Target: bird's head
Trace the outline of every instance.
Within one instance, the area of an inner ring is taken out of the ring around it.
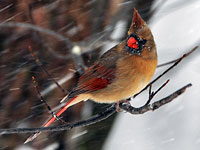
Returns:
[[[151,57],[151,55],[155,55],[156,57],[156,48],[153,36],[149,28],[145,22],[141,17],[137,11],[138,10],[134,9],[134,12],[131,26],[130,27],[128,33],[128,37],[125,41],[125,43],[124,50],[129,52],[130,53],[142,56],[143,57]]]

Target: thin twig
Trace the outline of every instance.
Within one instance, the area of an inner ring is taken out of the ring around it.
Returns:
[[[133,96],[133,98],[134,98],[144,91],[151,85],[154,83],[164,75],[174,68],[174,67],[180,63],[184,58],[188,56],[198,48],[198,46],[195,46],[194,48],[187,53],[186,53],[181,57],[179,59],[178,58],[176,62],[161,74],[147,85],[147,86],[138,93]]]
[[[176,62],[177,61],[179,60],[177,59],[164,63],[157,65],[157,68],[163,67],[164,66],[169,65]]]
[[[11,22],[0,22],[0,27],[14,27],[25,28],[40,32],[54,37],[60,40],[60,41],[64,41],[66,44],[69,50],[70,49],[74,46],[74,43],[67,38],[60,34],[51,30],[45,28],[39,27],[35,25],[27,23],[13,22],[9,21]]]
[[[181,58],[179,58],[165,63],[163,63],[159,65],[157,65],[157,68],[171,64],[176,62]],[[184,54],[185,56],[183,57],[187,57],[188,56],[198,48],[198,46],[195,47],[190,51],[188,53]]]
[[[170,80],[168,79],[163,85],[154,92],[150,95],[152,95],[151,98],[152,99],[161,89],[167,85]]]
[[[152,93],[152,83],[149,87],[149,99],[146,104],[149,103],[150,101]],[[148,101],[149,101],[149,102],[148,102]]]
[[[61,91],[67,95],[68,93],[68,91],[67,91],[60,86],[62,85],[58,84],[58,83],[51,75],[43,66],[38,58],[34,53],[30,45],[29,47],[28,47],[30,52],[32,56],[35,61],[40,67],[48,76],[57,86]]]
[[[116,105],[114,104],[105,111],[98,114],[94,116],[89,119],[81,121],[75,123],[67,124],[59,126],[47,127],[31,128],[21,128],[5,129],[0,129],[0,134],[7,134],[24,133],[34,133],[43,131],[44,132],[58,131],[69,130],[73,128],[79,127],[83,127],[94,124],[101,121],[106,119],[116,112]]]
[[[26,133],[34,133],[43,131],[44,132],[61,131],[65,130],[69,130],[73,128],[82,127],[83,127],[94,124],[101,121],[106,119],[112,115],[116,112],[116,104],[113,104],[113,105],[103,112],[100,113],[95,116],[94,116],[89,119],[81,121],[75,123],[67,124],[59,126],[49,127],[30,128],[20,128],[4,129],[0,129],[0,134],[7,134]],[[135,108],[129,105],[125,104],[120,105],[120,108],[132,114],[142,114],[151,110],[155,110],[164,105],[170,102],[183,93],[187,88],[191,86],[191,84],[187,84],[187,85],[181,88],[175,92],[168,96],[158,101],[157,101],[150,105],[146,105],[139,108]]]
[[[62,123],[66,123],[66,122],[57,116],[54,111],[53,112],[51,108],[45,100],[41,93],[40,92],[40,91],[35,78],[36,77],[32,76],[33,85],[37,92],[37,93],[39,96],[41,100],[45,105],[52,115],[54,117]]]
[[[136,114],[142,114],[151,110],[155,110],[166,104],[170,102],[183,93],[184,93],[187,88],[192,86],[192,84],[190,83],[186,85],[173,93],[166,97],[151,104],[145,105],[141,107],[137,108],[131,106],[126,104],[126,103],[120,105],[120,108],[127,112],[128,112],[135,115]]]
[[[58,79],[58,84],[61,85],[65,83],[70,80],[70,79],[74,77],[74,73],[72,72],[70,73],[69,73],[59,80]],[[57,88],[57,85],[53,83],[50,85],[42,91],[41,92],[42,95],[44,96],[51,92],[52,91]]]
[[[164,87],[167,85],[170,80],[168,79],[165,83],[154,92],[151,92],[152,85],[149,86],[149,98],[145,105],[148,105],[156,94]]]

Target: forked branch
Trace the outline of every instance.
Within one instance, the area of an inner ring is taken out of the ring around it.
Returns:
[[[59,126],[48,127],[32,128],[22,128],[4,129],[0,129],[0,134],[8,134],[25,133],[29,133],[44,132],[61,131],[65,130],[69,130],[73,128],[79,127],[83,127],[94,124],[101,121],[106,119],[112,115],[116,112],[116,104],[113,104],[113,105],[104,111],[94,116],[89,119],[73,123],[63,125]],[[145,105],[139,108],[135,108],[129,105],[123,104],[120,105],[120,108],[132,114],[142,114],[151,110],[155,110],[168,103],[172,101],[177,97],[183,93],[187,88],[191,86],[191,84],[187,84],[187,85],[183,87],[166,97],[162,99],[151,104]]]
[[[181,57],[177,59],[164,64],[160,64],[163,66],[170,63],[175,62],[174,64],[167,69],[161,74],[153,80],[143,89],[138,93],[133,96],[133,98],[134,98],[144,91],[151,85],[154,83],[163,76],[171,70],[181,62],[184,58],[188,56],[195,51],[198,47],[199,46],[196,46],[188,52],[186,53]]]
[[[166,97],[151,104],[147,104],[141,107],[137,108],[131,106],[126,104],[126,103],[120,105],[120,108],[132,114],[142,114],[151,110],[153,111],[168,103],[172,101],[176,98],[183,93],[184,93],[187,88],[192,86],[192,84],[190,83],[186,85],[175,92]]]
[[[114,104],[111,106],[103,112],[100,113],[94,116],[89,119],[73,123],[65,124],[65,125],[49,127],[31,128],[22,128],[4,129],[0,129],[0,134],[7,134],[26,133],[34,133],[44,131],[48,132],[55,131],[69,130],[76,127],[82,127],[97,123],[98,122],[99,122],[106,119],[112,115],[116,112],[116,104]],[[168,103],[172,101],[177,97],[183,93],[187,88],[191,86],[191,84],[189,83],[183,87],[166,97],[151,104],[150,103],[149,105],[150,101],[143,106],[138,108],[135,108],[129,105],[125,104],[120,104],[120,108],[132,114],[142,114],[151,110],[155,110]],[[187,56],[197,49],[199,47],[194,47],[189,53],[185,54],[180,58],[170,67],[160,75],[154,80],[147,85],[142,91],[134,96],[135,97],[143,91],[145,90],[164,75],[171,70],[178,64]],[[162,85],[157,91],[158,91],[164,87],[167,83],[168,81]]]

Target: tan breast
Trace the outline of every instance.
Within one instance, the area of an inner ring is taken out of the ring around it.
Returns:
[[[131,55],[119,61],[117,65],[118,71],[117,69],[116,75],[116,79],[113,81],[114,82],[104,89],[99,90],[94,92],[90,94],[90,98],[96,102],[103,103],[111,103],[126,99],[132,96],[137,93],[147,85],[150,81],[155,71],[157,64],[157,57],[153,59],[143,59],[139,56],[133,55]]]

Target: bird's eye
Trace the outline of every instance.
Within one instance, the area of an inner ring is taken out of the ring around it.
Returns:
[[[132,35],[129,35],[127,42],[125,46],[125,49],[132,53],[136,54],[140,54],[146,42],[146,40],[141,38],[134,34],[130,34]]]

